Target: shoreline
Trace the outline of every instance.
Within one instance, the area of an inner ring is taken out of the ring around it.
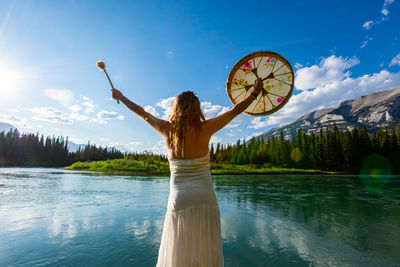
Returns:
[[[281,168],[272,168],[267,171],[254,171],[256,170],[249,171],[245,171],[237,170],[237,171],[217,169],[211,169],[211,174],[216,176],[221,175],[261,175],[294,174],[301,174],[322,175],[320,174],[329,175],[348,174],[350,173],[315,170],[311,170],[295,169],[287,168],[289,169]],[[84,172],[96,172],[109,175],[118,175],[141,176],[170,176],[170,172],[149,172],[127,171],[119,170],[111,171],[107,171],[92,169],[74,169],[67,167],[61,169],[66,170]]]
[[[63,168],[64,170],[81,171],[91,171],[114,175],[126,175],[149,176],[170,176],[170,167],[168,161],[143,160],[123,158],[103,161],[83,162],[76,162],[69,166]],[[344,174],[349,174],[345,172],[328,171],[315,169],[301,169],[295,168],[273,167],[266,163],[261,165],[251,164],[240,165],[228,163],[216,163],[210,162],[211,175],[257,175],[280,174],[323,174],[327,175]]]

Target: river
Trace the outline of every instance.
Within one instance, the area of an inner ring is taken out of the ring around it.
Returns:
[[[400,266],[400,176],[375,176],[371,177],[304,175],[248,175],[238,176],[227,175],[212,177],[221,211],[222,233],[225,266]],[[96,173],[86,173],[47,168],[0,168],[0,266],[52,266],[56,265],[79,266],[155,266],[159,247],[169,191],[169,177],[147,177],[113,176]]]

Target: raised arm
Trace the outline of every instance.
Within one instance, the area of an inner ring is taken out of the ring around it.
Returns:
[[[171,124],[167,121],[163,120],[156,117],[150,113],[144,110],[142,107],[131,101],[126,97],[118,90],[116,89],[112,89],[112,95],[114,99],[119,100],[133,112],[143,119],[154,129],[158,132],[164,137],[167,135],[168,129],[170,125]]]
[[[222,114],[214,118],[207,120],[204,125],[207,132],[210,136],[212,135],[221,129],[225,126],[238,115],[248,108],[247,107],[255,100],[255,95],[254,97],[251,93],[247,97],[240,102],[236,104],[233,108]],[[254,85],[254,92],[258,95],[261,91],[263,87],[263,83],[261,79],[257,79]]]

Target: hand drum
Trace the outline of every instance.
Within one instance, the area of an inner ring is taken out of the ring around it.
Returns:
[[[288,61],[280,55],[276,53],[267,51],[261,51],[252,53],[244,57],[234,66],[229,74],[227,84],[227,93],[231,102],[235,104],[247,97],[250,93],[254,91],[254,83],[260,77],[263,81],[263,89],[251,105],[243,113],[253,116],[262,116],[271,114],[277,111],[287,103],[292,94],[294,83],[294,76],[293,71]]]

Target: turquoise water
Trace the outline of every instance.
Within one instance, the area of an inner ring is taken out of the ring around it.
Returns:
[[[225,266],[400,266],[400,177],[391,176],[381,180],[368,180],[350,176],[277,175],[273,176],[214,176],[214,184],[221,211],[222,232]],[[93,173],[83,173],[44,168],[1,168],[0,173],[0,266],[45,266],[49,265],[88,266],[154,266],[156,262],[169,190],[168,177],[144,177],[110,176]]]

